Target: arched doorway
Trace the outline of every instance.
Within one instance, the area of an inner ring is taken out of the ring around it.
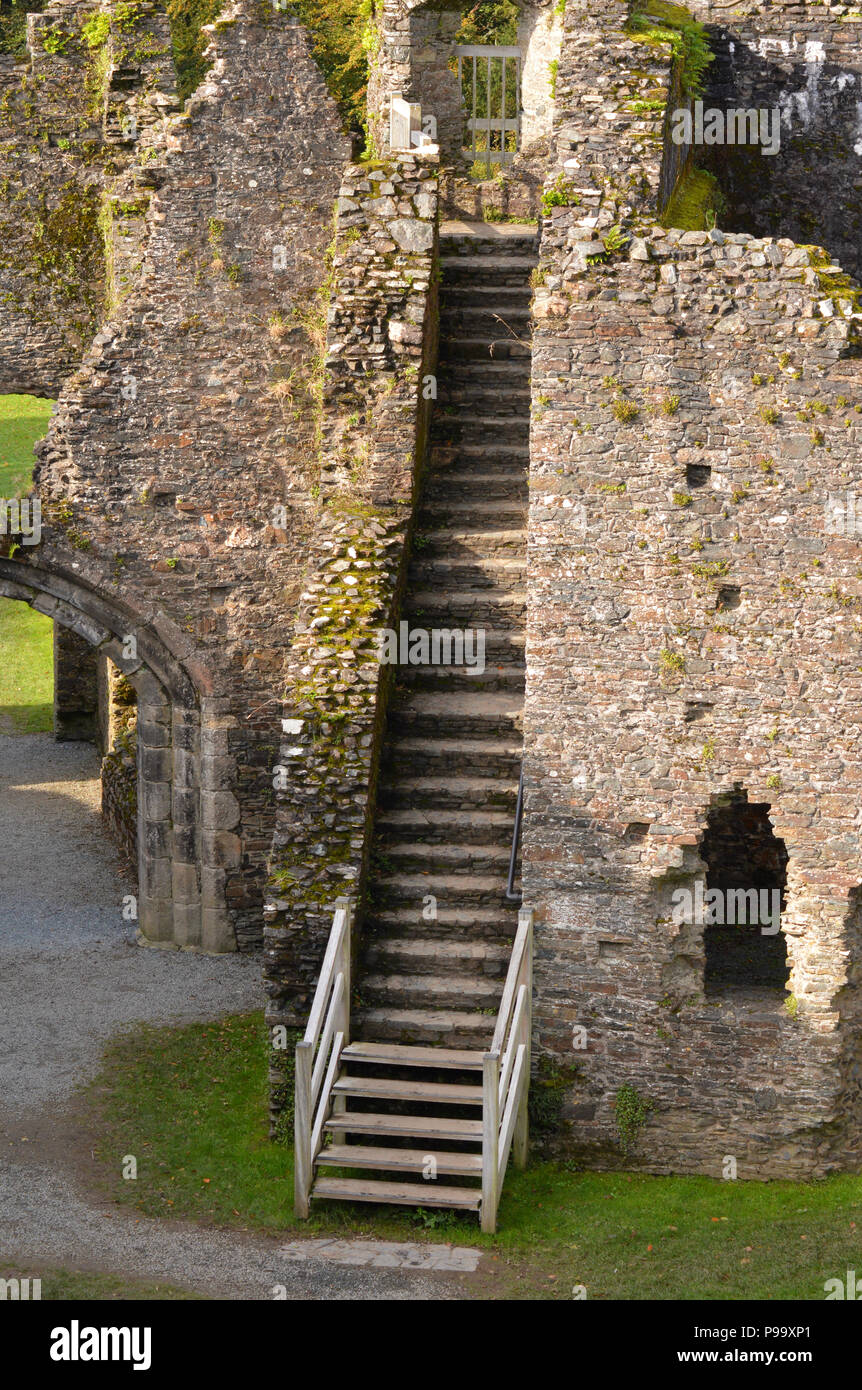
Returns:
[[[224,873],[219,863],[220,801],[216,791],[219,770],[215,759],[201,757],[201,719],[204,702],[180,660],[170,651],[149,620],[129,600],[104,595],[67,570],[43,567],[36,561],[0,558],[0,597],[20,600],[81,636],[116,667],[133,686],[137,696],[139,930],[147,945],[222,952],[237,949],[224,898]]]

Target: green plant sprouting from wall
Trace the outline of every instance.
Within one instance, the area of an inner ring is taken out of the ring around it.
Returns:
[[[313,55],[337,104],[346,128],[357,132],[367,130],[366,96],[369,66],[369,54],[375,52],[379,44],[379,32],[373,0],[290,0],[290,8],[311,33]]]
[[[177,75],[178,91],[182,100],[188,97],[200,83],[210,66],[204,55],[208,40],[203,31],[203,26],[213,23],[224,6],[224,0],[167,0],[166,9],[169,18],[174,60]]]
[[[643,1098],[635,1088],[625,1083],[617,1091],[614,1104],[616,1125],[622,1152],[627,1156],[636,1143],[641,1129],[646,1122],[648,1115],[654,1108],[653,1103],[648,1099]]]
[[[27,13],[38,13],[44,9],[46,0],[5,0],[0,11],[0,54],[10,54],[16,57],[22,56],[26,50]]]
[[[645,42],[670,44],[677,62],[683,97],[693,100],[703,94],[705,72],[714,59],[709,43],[706,28],[693,17],[685,7],[662,0],[634,0],[627,29],[632,37]]]

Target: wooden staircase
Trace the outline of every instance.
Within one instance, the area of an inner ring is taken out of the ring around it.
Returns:
[[[295,1151],[295,1211],[307,1218],[311,1198],[451,1208],[478,1212],[484,1231],[494,1231],[500,1192],[511,1148],[516,1166],[524,1166],[527,1157],[532,975],[532,914],[522,909],[490,1050],[486,1051],[350,1040],[351,906],[340,900],[306,1032],[296,1051]]]

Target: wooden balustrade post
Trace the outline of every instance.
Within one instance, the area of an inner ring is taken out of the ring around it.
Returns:
[[[499,1145],[499,1112],[500,1055],[496,1052],[483,1054],[483,1117],[481,1230],[492,1234],[496,1228],[496,1219],[499,1191],[498,1165]]]
[[[295,1082],[295,1112],[294,1137],[295,1159],[295,1197],[294,1204],[295,1214],[298,1218],[307,1219],[309,1215],[309,1202],[312,1179],[311,1133],[313,1120],[311,1112],[311,1097],[313,1050],[310,1042],[301,1041],[296,1045]]]
[[[334,1032],[336,1036],[340,1031],[344,1036],[344,1047],[350,1042],[351,972],[352,940],[352,908],[348,898],[342,897],[336,901],[335,910],[345,912],[345,921],[338,961],[336,963],[336,979],[339,972],[343,975],[344,983],[341,1000],[337,1011]],[[332,1104],[332,1115],[346,1112],[346,1097],[335,1094]],[[345,1131],[332,1131],[332,1144],[343,1145],[347,1143],[347,1137]]]
[[[526,985],[526,1007],[523,1012],[516,1045],[524,1044],[525,1048],[522,1094],[519,1104],[513,1139],[513,1162],[518,1169],[525,1168],[528,1160],[529,1132],[528,1111],[531,1059],[533,947],[532,912],[523,908],[519,914],[519,921],[528,920],[528,929],[522,968],[522,983]]]

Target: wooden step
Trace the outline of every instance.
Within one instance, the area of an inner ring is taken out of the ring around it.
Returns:
[[[434,1159],[437,1173],[442,1175],[479,1176],[482,1171],[482,1155],[477,1153],[459,1153],[440,1151],[430,1153],[420,1149],[395,1149],[378,1146],[352,1145],[332,1145],[319,1151],[315,1162],[321,1167],[366,1168],[392,1172],[406,1172],[421,1174],[430,1157]]]
[[[381,1042],[351,1042],[342,1052],[342,1059],[346,1061],[359,1061],[373,1063],[391,1063],[400,1066],[409,1066],[482,1071],[483,1057],[481,1052],[471,1050],[403,1045]]]
[[[341,1075],[333,1086],[333,1092],[339,1095],[380,1099],[414,1100],[418,1102],[449,1104],[482,1105],[483,1095],[482,1086],[464,1085],[350,1075]]]
[[[325,1126],[326,1130],[371,1135],[383,1135],[434,1139],[482,1141],[482,1121],[430,1116],[418,1116],[395,1114],[341,1112],[328,1120]]]
[[[468,1188],[442,1187],[435,1183],[409,1184],[366,1179],[352,1179],[321,1177],[314,1182],[311,1196],[331,1200],[361,1201],[424,1207],[450,1207],[478,1211],[481,1206],[481,1191]]]

